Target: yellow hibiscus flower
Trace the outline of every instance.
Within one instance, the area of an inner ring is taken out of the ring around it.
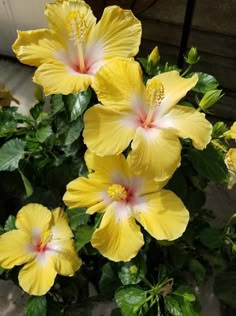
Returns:
[[[148,172],[156,180],[162,181],[170,177],[180,164],[181,154],[181,145],[179,137],[192,139],[193,146],[201,150],[209,143],[212,129],[211,124],[205,119],[205,115],[188,106],[176,105],[197,82],[197,75],[187,79],[181,77],[177,71],[172,71],[160,74],[147,81],[146,88],[143,83],[141,70],[139,64],[134,61],[119,60],[103,66],[96,75],[93,86],[101,103],[90,108],[85,114],[84,141],[90,150],[100,156],[119,154],[125,150],[132,140],[131,147],[130,160],[136,174],[144,174]]]
[[[189,219],[189,214],[183,203],[173,192],[162,189],[164,183],[160,184],[146,176],[138,176],[134,175],[130,167],[130,157],[126,160],[122,154],[115,156],[99,157],[90,152],[86,152],[85,158],[87,166],[90,171],[88,178],[80,177],[74,180],[67,185],[67,190],[63,198],[66,205],[70,207],[87,207],[87,214],[104,213],[100,225],[92,235],[91,244],[100,251],[102,255],[113,261],[128,261],[136,255],[145,242],[139,226],[136,221],[141,224],[150,235],[159,240],[173,240],[181,236],[185,230]]]
[[[42,29],[31,31],[26,31],[18,32],[18,38],[12,47],[18,59],[23,63],[38,67],[33,78],[33,81],[43,86],[46,95],[60,93],[64,94],[75,93],[85,90],[89,87],[97,70],[104,64],[116,57],[132,57],[137,54],[141,38],[141,24],[139,20],[135,18],[130,10],[124,10],[117,6],[110,6],[105,9],[100,21],[96,25],[96,19],[92,12],[91,8],[82,0],[72,0],[68,1],[59,1],[46,5],[45,14],[49,25],[49,29]]]
[[[74,248],[74,243],[72,239],[73,235],[71,230],[68,225],[65,213],[59,207],[51,212],[45,207],[39,204],[29,204],[20,209],[17,215],[15,224],[17,229],[7,232],[0,236],[0,266],[6,269],[10,269],[16,266],[25,264],[19,273],[19,283],[24,291],[32,295],[43,295],[49,291],[53,284],[57,273],[66,276],[70,276],[74,274],[76,270],[80,268],[81,262]]]
[[[225,158],[225,162],[227,166],[229,174],[229,178],[228,189],[232,189],[233,187],[236,183],[236,148],[230,148],[226,154]]]

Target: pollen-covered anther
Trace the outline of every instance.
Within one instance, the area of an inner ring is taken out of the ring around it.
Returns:
[[[71,39],[80,42],[78,43],[82,43],[85,41],[86,35],[87,26],[85,20],[84,16],[80,14],[80,13],[76,11],[72,11],[67,15],[66,22],[66,27],[68,34]]]
[[[47,231],[42,232],[40,236],[40,248],[44,248],[52,239],[52,232],[49,230],[45,230]]]
[[[146,101],[149,106],[153,108],[154,107],[159,106],[164,97],[164,87],[162,83],[160,81],[156,80],[154,82],[154,80],[147,86],[146,93]]]
[[[127,191],[125,187],[119,184],[113,184],[108,188],[107,192],[110,198],[114,201],[119,201],[126,200],[128,196],[128,195]]]

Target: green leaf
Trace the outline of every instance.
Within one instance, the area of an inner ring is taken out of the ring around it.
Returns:
[[[224,233],[222,230],[215,228],[211,227],[207,227],[200,231],[199,238],[202,244],[206,247],[210,249],[217,249],[221,247],[224,241]]]
[[[137,312],[139,308],[140,307],[145,303],[146,297],[146,293],[142,288],[135,286],[128,286],[120,289],[116,292],[115,296],[115,300],[118,305],[121,309],[124,316],[133,316],[137,315]]]
[[[4,268],[0,267],[0,275],[2,275],[6,270]]]
[[[196,297],[193,291],[194,290],[189,287],[185,285],[182,285],[178,287],[173,293],[173,295],[175,295],[183,297],[183,299],[190,302],[194,302],[196,299]]]
[[[52,95],[51,98],[50,102],[51,104],[51,111],[53,115],[58,113],[64,110],[65,108],[63,98],[64,97],[60,94],[54,94],[56,95]]]
[[[15,223],[16,219],[16,217],[12,215],[10,215],[6,221],[4,227],[5,232],[6,232],[16,229]]]
[[[146,263],[144,260],[144,258],[140,255],[134,259],[130,260],[132,261],[122,263],[122,264],[118,273],[120,279],[123,285],[136,284],[138,284],[142,279],[145,275],[146,271]]]
[[[112,266],[111,262],[107,262],[102,268],[102,274],[99,283],[99,287],[102,294],[106,296],[106,297],[113,298],[114,294],[115,291],[120,284],[117,274],[112,267]]]
[[[0,123],[1,121],[0,128],[0,136],[4,136],[12,133],[15,131],[16,131],[17,126],[16,109],[17,108],[11,107],[7,108],[0,108]]]
[[[19,172],[21,176],[21,178],[23,182],[25,188],[26,194],[26,196],[27,198],[31,196],[33,192],[33,188],[29,180],[28,180],[20,169],[18,169]]]
[[[70,113],[70,118],[72,122],[82,115],[87,108],[90,102],[92,94],[90,87],[88,90],[84,91],[81,92],[75,95],[71,94],[64,96],[64,99],[68,109]]]
[[[45,103],[40,102],[38,103],[33,107],[30,109],[30,113],[32,117],[36,120],[39,116],[43,110],[44,104]]]
[[[51,126],[42,126],[44,127],[40,127],[36,132],[36,135],[35,136],[38,142],[43,143],[49,136],[53,134],[53,132]]]
[[[236,299],[235,301],[236,295],[236,271],[225,271],[216,275],[214,285],[214,291],[217,297],[225,303],[229,305],[234,308],[236,308]]]
[[[189,152],[190,161],[191,161],[194,167],[199,174],[204,177],[210,179],[208,180],[213,181],[217,183],[227,183],[228,181],[228,170],[224,162],[223,156],[211,145],[208,145],[208,146],[205,150],[201,151],[195,150],[197,149],[191,149]]]
[[[169,313],[174,316],[181,316],[183,315],[182,310],[177,299],[171,295],[167,295],[165,298],[165,305]]]
[[[206,278],[206,270],[202,264],[197,260],[195,259],[191,259],[189,265],[189,269],[196,281],[200,284],[204,282]]]
[[[92,235],[94,231],[94,227],[87,225],[83,225],[78,227],[76,232],[75,233],[75,245],[76,251],[79,251],[85,245],[90,242]]]
[[[73,121],[70,125],[70,127],[66,136],[65,139],[64,145],[68,146],[78,139],[80,135],[83,128],[83,121],[81,117],[80,117],[75,121]]]
[[[86,208],[75,208],[73,209],[67,209],[66,213],[67,213],[69,221],[70,226],[74,231],[76,230],[78,226],[82,225],[86,225],[87,224],[89,219],[89,215],[84,212],[86,212]]]
[[[9,170],[7,171],[12,171],[18,168],[19,161],[24,157],[24,152],[25,142],[22,141],[18,139],[12,139],[4,144],[0,149],[0,171]]]
[[[206,73],[198,72],[194,72],[196,73],[190,73],[186,76],[188,77],[192,77],[195,74],[199,75],[198,76],[198,81],[196,85],[192,90],[196,92],[205,93],[208,91],[216,89],[219,85],[218,81],[213,76]]]
[[[26,316],[46,316],[47,308],[47,304],[46,297],[44,296],[31,296],[27,301],[25,307]]]

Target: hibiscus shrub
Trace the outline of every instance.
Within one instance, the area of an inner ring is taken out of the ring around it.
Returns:
[[[235,307],[235,274],[236,233],[235,214],[218,229],[211,224],[215,213],[205,208],[205,189],[211,181],[232,188],[236,180],[236,149],[230,147],[230,139],[236,139],[236,123],[229,127],[222,122],[211,124],[209,110],[223,96],[217,81],[211,74],[189,71],[199,59],[196,48],[191,48],[186,57],[184,70],[175,65],[161,64],[157,47],[145,58],[132,58],[137,54],[141,36],[141,24],[130,11],[114,6],[106,8],[101,19],[97,24],[90,8],[84,1],[64,0],[47,5],[45,13],[49,23],[49,29],[20,32],[13,48],[20,61],[38,67],[33,80],[43,87],[35,90],[37,102],[30,110],[30,115],[21,115],[16,107],[2,106],[0,110],[0,182],[1,192],[0,274],[2,279],[12,279],[24,291],[29,294],[25,305],[26,315],[89,315],[102,302],[111,310],[111,315],[134,315],[193,316],[200,315],[201,306],[198,300],[199,287],[214,275],[214,292],[224,303]]]

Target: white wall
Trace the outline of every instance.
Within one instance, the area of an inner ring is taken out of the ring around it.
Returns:
[[[50,2],[47,0],[0,0],[0,54],[9,55],[14,56],[11,47],[16,38],[16,30],[27,30],[48,27],[44,15],[44,7],[46,2]]]

